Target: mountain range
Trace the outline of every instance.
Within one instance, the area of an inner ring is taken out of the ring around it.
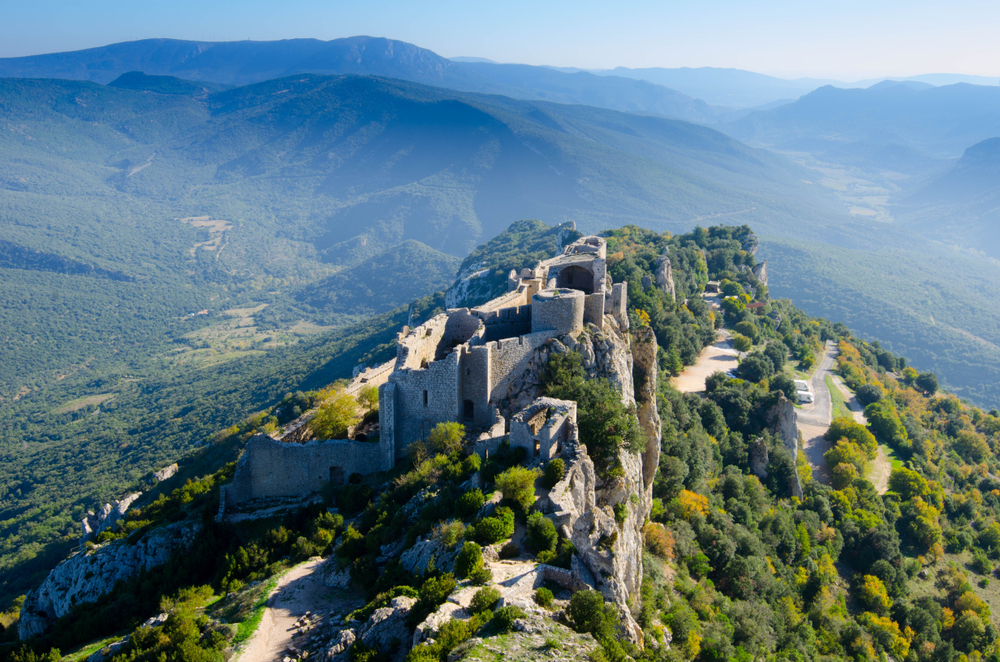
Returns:
[[[515,98],[597,106],[605,108],[707,122],[726,114],[726,109],[719,109],[660,85],[627,77],[601,76],[584,72],[568,74],[545,67],[454,62],[420,47],[389,39],[360,36],[333,40],[297,39],[265,42],[199,42],[165,39],[149,39],[72,52],[0,59],[0,77],[54,78],[109,83],[125,73],[139,70],[150,75],[169,75],[193,81],[243,85],[301,73],[375,75],[464,91],[503,95]]]

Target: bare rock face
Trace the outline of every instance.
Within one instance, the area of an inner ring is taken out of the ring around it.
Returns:
[[[90,511],[82,521],[82,542],[92,539],[104,531],[111,529],[125,514],[133,503],[140,497],[142,493],[132,493],[121,500],[106,504],[96,515]]]
[[[585,448],[567,449],[562,456],[567,465],[565,477],[549,493],[542,507],[575,545],[580,563],[574,563],[573,582],[593,585],[618,606],[627,639],[641,646],[643,633],[629,611],[638,599],[643,575],[643,542],[642,527],[652,504],[652,483],[659,457],[661,421],[656,406],[656,340],[649,328],[636,328],[632,343],[611,324],[606,324],[605,333],[582,334],[577,340],[562,338],[567,348],[577,351],[583,356],[583,364],[590,377],[605,377],[618,386],[626,403],[635,405],[640,426],[648,439],[644,450],[636,454],[621,449],[619,457],[623,470],[621,474],[602,483]],[[615,517],[615,506],[626,515],[620,523]]]
[[[658,260],[655,272],[654,273],[657,286],[664,292],[670,295],[672,300],[676,300],[676,289],[672,274],[672,268],[670,259],[668,254],[664,253]]]
[[[444,572],[449,572],[454,566],[455,560],[460,550],[461,545],[455,545],[450,548],[446,546],[440,541],[431,536],[419,539],[413,547],[405,551],[400,558],[400,562],[403,568],[412,573],[423,572],[433,558],[436,568]]]
[[[153,477],[157,483],[162,482],[172,477],[177,473],[179,468],[176,462],[153,473]]]
[[[393,599],[389,605],[376,610],[369,619],[357,632],[357,637],[367,646],[381,650],[388,650],[396,648],[403,658],[409,649],[412,638],[410,631],[406,623],[406,619],[417,599],[400,596]]]
[[[764,286],[768,286],[767,262],[766,260],[753,267],[751,272]]]
[[[797,425],[797,414],[793,404],[781,393],[778,402],[766,413],[766,420],[772,433],[779,437],[784,445],[791,453],[793,461],[797,460],[798,454],[798,443],[799,435]],[[793,495],[802,498],[802,488],[796,472],[790,487]]]
[[[769,476],[765,468],[769,462],[769,455],[767,446],[763,438],[759,438],[752,442],[750,446],[749,460],[751,472],[758,478],[762,480]]]
[[[75,554],[55,567],[39,587],[28,593],[21,611],[18,629],[19,638],[23,640],[46,632],[58,618],[68,613],[77,604],[93,602],[112,590],[117,582],[133,578],[141,572],[165,564],[174,553],[190,547],[201,529],[201,523],[182,522],[153,530],[136,542],[122,540],[108,543],[91,552]]]
[[[659,461],[660,451],[661,421],[656,404],[657,382],[657,345],[655,335],[650,327],[639,327],[634,330],[632,344],[634,386],[639,424],[646,437],[646,448],[642,458],[642,470],[644,490],[650,503],[652,498],[652,487]]]

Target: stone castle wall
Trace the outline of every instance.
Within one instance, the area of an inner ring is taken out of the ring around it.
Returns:
[[[486,311],[478,309],[474,311],[484,324],[485,330],[482,338],[484,342],[488,342],[531,333],[533,316],[532,305],[522,304],[518,307],[505,308]]]
[[[424,438],[437,423],[460,420],[462,412],[462,403],[459,398],[460,390],[460,351],[453,351],[440,360],[427,364],[426,368],[398,370],[390,377],[389,383],[396,384],[392,391],[394,400],[394,451],[397,458],[405,456],[406,447],[412,442]],[[380,437],[385,436],[385,432],[380,430]],[[380,421],[387,415],[380,414]],[[386,427],[380,423],[381,428]]]
[[[237,466],[233,481],[225,487],[223,496],[227,508],[249,500],[265,498],[296,497],[318,492],[325,481],[334,480],[344,484],[352,473],[366,474],[388,469],[379,444],[353,441],[312,441],[305,444],[282,443],[264,435],[257,435],[249,440]]]

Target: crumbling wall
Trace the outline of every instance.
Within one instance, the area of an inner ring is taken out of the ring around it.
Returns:
[[[397,369],[390,378],[389,383],[395,384],[394,395],[394,421],[391,428],[396,459],[405,456],[406,447],[414,441],[424,438],[437,423],[460,420],[462,409],[460,398],[460,365],[461,351],[456,349],[440,360],[428,364],[425,369]],[[386,434],[384,419],[388,417],[382,410],[380,401],[380,438]]]
[[[486,311],[478,309],[473,311],[484,324],[483,342],[489,342],[507,338],[511,338],[531,333],[532,317],[532,307],[526,303],[516,307],[509,307]]]
[[[304,444],[286,444],[261,434],[248,440],[231,483],[224,488],[225,506],[231,507],[253,499],[301,496],[319,491],[323,483],[332,479],[344,481],[353,473],[366,474],[389,469],[381,456],[380,444],[354,441],[314,441]]]

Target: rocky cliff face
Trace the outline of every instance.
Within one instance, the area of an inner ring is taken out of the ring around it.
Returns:
[[[672,300],[676,300],[676,289],[672,274],[672,268],[670,259],[668,254],[664,253],[658,260],[655,272],[655,277],[656,285],[663,291],[669,294]]]
[[[797,425],[797,414],[793,404],[782,394],[778,401],[766,414],[766,419],[772,433],[781,439],[784,446],[791,453],[793,461],[797,460],[799,435]],[[801,498],[803,493],[797,473],[793,477],[790,487],[793,495]]]
[[[642,632],[629,611],[638,599],[643,575],[643,539],[642,528],[652,503],[652,483],[659,457],[660,441],[660,419],[656,406],[656,341],[650,329],[636,329],[630,346],[628,334],[622,332],[613,324],[606,324],[604,332],[591,331],[575,339],[563,337],[554,351],[574,350],[582,354],[589,377],[606,377],[619,387],[627,404],[635,405],[641,427],[647,438],[646,450],[635,454],[622,450],[618,456],[625,471],[603,483],[596,474],[593,463],[583,446],[563,453],[567,468],[565,478],[553,488],[542,504],[575,547],[579,558],[572,571],[574,581],[593,585],[618,606],[627,638],[641,646]],[[620,522],[615,519],[615,507],[624,505],[625,518]]]
[[[20,616],[17,633],[22,640],[44,633],[61,617],[70,612],[75,605],[95,601],[112,590],[117,582],[133,578],[141,572],[165,564],[175,552],[190,548],[202,526],[198,523],[182,522],[150,531],[137,542],[125,540],[111,542],[86,553],[80,552],[63,561],[52,570],[40,586],[27,594]]]

